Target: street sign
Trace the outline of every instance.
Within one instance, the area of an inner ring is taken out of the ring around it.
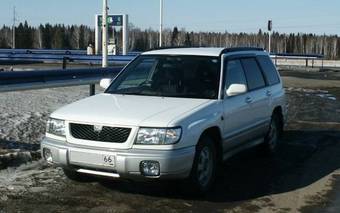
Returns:
[[[112,20],[111,20],[113,24],[113,26],[123,26],[123,15],[114,15],[113,17],[112,15]]]
[[[107,22],[109,27],[115,26],[113,27],[119,27],[123,26],[123,15],[108,15]],[[98,26],[101,27],[102,27],[103,20],[101,15],[99,15],[98,18]]]

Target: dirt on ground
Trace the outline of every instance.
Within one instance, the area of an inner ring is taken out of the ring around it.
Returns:
[[[31,91],[16,93],[0,94],[1,120],[1,126],[0,161],[2,165],[0,172],[0,212],[236,212],[340,212],[340,96],[340,79],[333,73],[324,78],[306,73],[292,74],[288,71],[283,71],[283,78],[286,89],[289,107],[289,118],[285,133],[281,141],[281,148],[277,155],[270,157],[264,156],[255,148],[243,152],[230,159],[221,167],[215,186],[212,191],[203,197],[195,196],[187,192],[184,182],[151,182],[145,183],[122,180],[92,179],[82,182],[75,182],[67,179],[60,168],[50,167],[40,160],[38,154],[34,154],[39,148],[39,141],[43,134],[43,128],[47,115],[55,108],[79,98],[86,96],[87,88],[81,87],[76,87],[71,90],[59,89],[35,91],[33,96]],[[22,114],[26,115],[31,113],[38,113],[31,117],[29,129],[28,139],[18,136],[18,131],[13,131],[13,122],[20,127],[22,120],[27,123],[25,119],[18,119]],[[27,109],[23,114],[19,106],[25,102],[21,97],[26,94],[38,106],[31,110]],[[16,156],[9,157],[5,155],[11,151],[18,154],[25,153],[15,162]],[[8,106],[14,103],[18,104],[13,109]],[[47,94],[48,99],[40,98]],[[5,117],[4,113],[11,114]],[[23,164],[19,162],[28,162]]]

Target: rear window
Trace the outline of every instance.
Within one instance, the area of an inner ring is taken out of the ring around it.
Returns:
[[[261,70],[256,61],[255,58],[244,58],[246,59],[241,59],[242,64],[244,68],[244,69],[248,84],[248,89],[250,90],[254,90],[262,88],[266,86],[265,81],[262,74]]]
[[[269,85],[274,85],[280,83],[279,77],[277,73],[277,71],[274,65],[271,60],[268,56],[258,56],[257,58],[260,65],[263,71],[267,81]]]

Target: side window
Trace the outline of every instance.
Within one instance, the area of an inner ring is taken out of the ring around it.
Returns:
[[[279,77],[276,69],[270,58],[267,56],[258,56],[257,58],[260,65],[265,75],[266,79],[267,80],[269,85],[274,85],[280,83]]]
[[[241,59],[242,64],[244,68],[246,77],[248,84],[248,89],[251,90],[255,90],[266,86],[265,81],[262,74],[261,70],[256,61],[255,58],[244,58],[246,59]]]
[[[224,88],[228,89],[231,84],[242,84],[247,85],[247,83],[243,68],[241,63],[240,60],[229,60],[231,61],[227,61],[226,68],[226,78],[225,83],[226,87]]]

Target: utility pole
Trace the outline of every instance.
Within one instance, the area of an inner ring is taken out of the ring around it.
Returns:
[[[108,67],[108,4],[107,6],[108,0],[103,0],[103,6],[102,23],[102,67],[104,68]]]
[[[271,43],[272,29],[272,20],[269,20],[268,23],[269,39],[268,49],[269,55],[271,52]]]
[[[16,34],[15,30],[16,26],[16,8],[14,5],[13,12],[13,19],[12,34],[12,49],[15,49],[16,47],[16,41],[15,43],[16,38]]]
[[[162,47],[162,39],[163,23],[163,0],[160,0],[160,23],[159,38],[159,47]]]

